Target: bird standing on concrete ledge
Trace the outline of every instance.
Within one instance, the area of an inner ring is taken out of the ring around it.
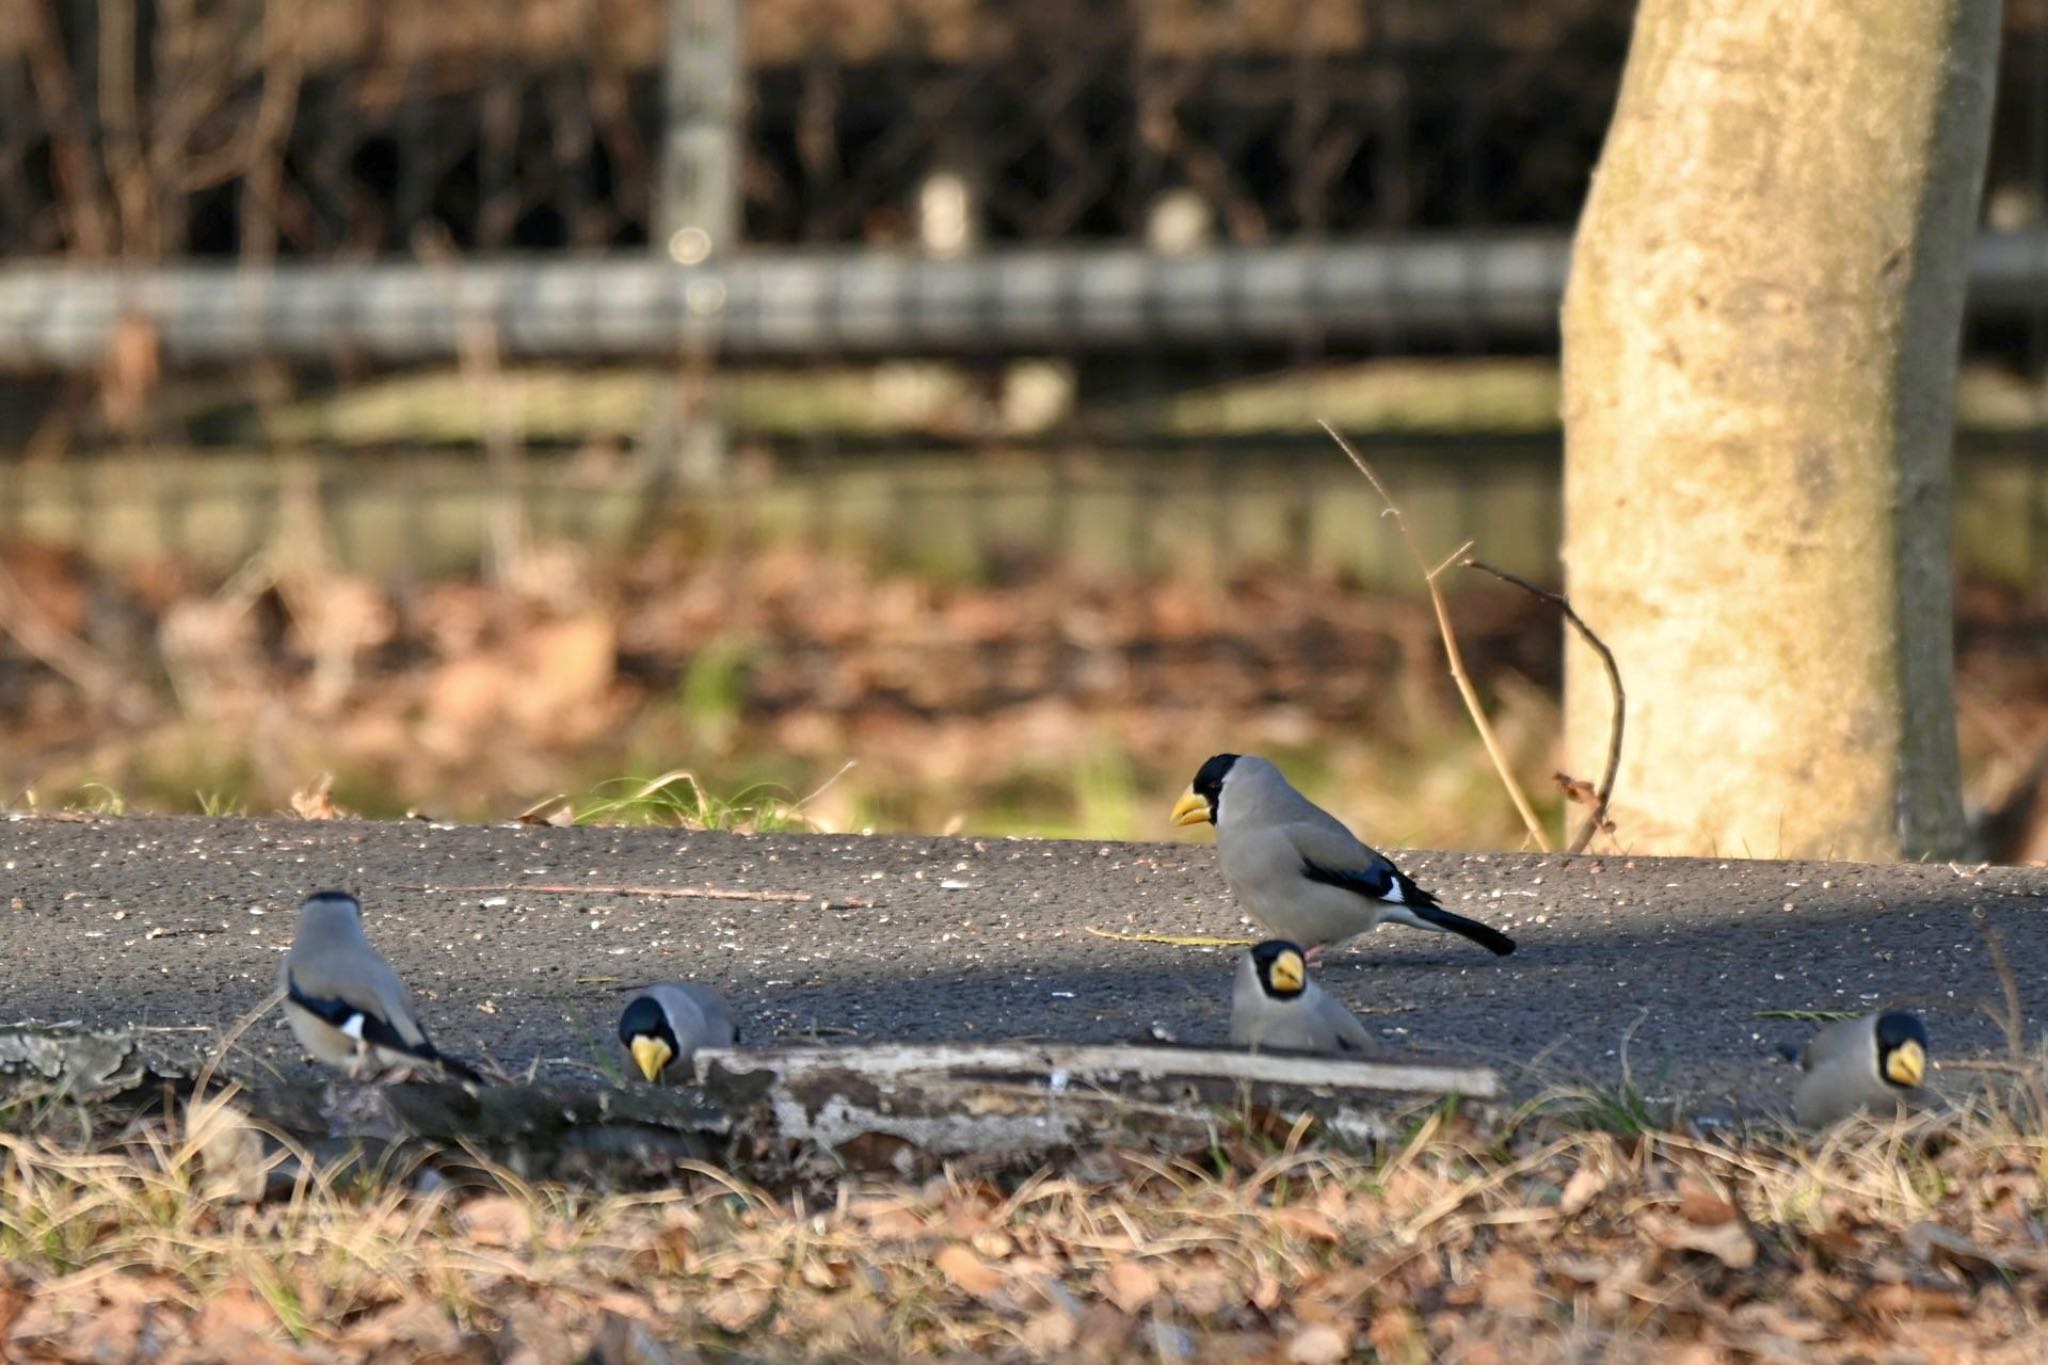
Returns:
[[[1483,923],[1443,910],[1434,895],[1421,888],[1389,860],[1357,839],[1342,823],[1295,790],[1272,763],[1254,756],[1217,754],[1205,762],[1171,814],[1176,826],[1214,823],[1221,871],[1234,894],[1255,919],[1282,937],[1307,946],[1312,960],[1327,947],[1389,921],[1414,927],[1458,934],[1501,956],[1515,951],[1514,940]]]

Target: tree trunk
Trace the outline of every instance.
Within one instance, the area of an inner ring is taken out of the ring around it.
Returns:
[[[1988,135],[2000,17],[1998,0],[1641,0],[1618,107],[1580,225],[1563,316],[1568,583],[1575,606],[1614,649],[1629,694],[1628,726],[1615,812],[1621,843],[1636,851],[1875,860],[1957,852],[1962,837],[1953,705],[1948,453],[1955,354]],[[1605,755],[1610,705],[1600,663],[1574,639],[1567,665],[1567,732],[1572,771],[1596,775]]]

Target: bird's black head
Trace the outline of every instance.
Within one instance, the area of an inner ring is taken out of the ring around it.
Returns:
[[[1215,822],[1218,817],[1221,789],[1226,776],[1239,757],[1233,754],[1218,754],[1206,761],[1199,770],[1186,792],[1177,801],[1171,813],[1171,818],[1176,827]]]
[[[317,891],[308,896],[302,905],[302,909],[314,909],[327,912],[342,911],[360,918],[361,906],[357,897],[345,891],[331,890]]]
[[[631,1001],[621,1015],[618,1030],[619,1039],[649,1082],[653,1082],[680,1050],[678,1040],[667,1014],[652,996],[642,995]]]
[[[1206,801],[1213,813],[1219,799],[1225,778],[1240,756],[1230,753],[1221,753],[1213,756],[1204,763],[1198,771],[1192,783],[1192,790]]]
[[[1302,994],[1307,984],[1307,969],[1303,951],[1293,942],[1275,939],[1261,942],[1251,950],[1251,956],[1261,987],[1268,996],[1277,999],[1292,999]]]
[[[1924,1079],[1930,1042],[1926,1028],[1917,1015],[1907,1011],[1887,1011],[1878,1017],[1875,1028],[1879,1073],[1887,1084],[1901,1088],[1918,1087]]]

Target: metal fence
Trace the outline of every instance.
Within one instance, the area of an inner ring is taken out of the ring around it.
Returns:
[[[1373,441],[1449,534],[1490,533],[1496,556],[1537,575],[1555,568],[1555,312],[1569,231],[1612,104],[1633,6],[1625,0],[1072,0],[1024,6],[975,0],[21,0],[0,8],[0,531],[128,557],[168,552],[229,564],[278,535],[292,506],[319,506],[343,556],[382,573],[463,572],[502,554],[508,523],[620,546],[675,523],[739,544],[763,534],[808,535],[972,574],[1021,554],[1140,570],[1185,563],[1191,525],[1211,566],[1280,557],[1377,574],[1388,565],[1354,475],[1310,432],[1324,416]],[[2048,3],[2011,3],[1968,350],[1982,374],[1966,399],[1965,534],[2012,562],[2015,469],[2029,546],[2040,506],[2048,327]]]

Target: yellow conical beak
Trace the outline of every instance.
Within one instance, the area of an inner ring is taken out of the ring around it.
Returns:
[[[1278,991],[1295,992],[1303,988],[1306,975],[1305,963],[1300,955],[1292,952],[1283,952],[1273,961],[1269,973],[1272,984]]]
[[[1925,1074],[1926,1060],[1924,1050],[1917,1041],[1908,1038],[1891,1052],[1885,1064],[1886,1075],[1895,1083],[1907,1087],[1916,1087],[1921,1084]]]
[[[647,1035],[641,1035],[632,1039],[630,1046],[631,1055],[647,1081],[655,1083],[674,1054],[667,1043],[658,1038]]]
[[[1208,802],[1191,788],[1181,796],[1172,809],[1172,823],[1176,826],[1186,826],[1212,822]]]

